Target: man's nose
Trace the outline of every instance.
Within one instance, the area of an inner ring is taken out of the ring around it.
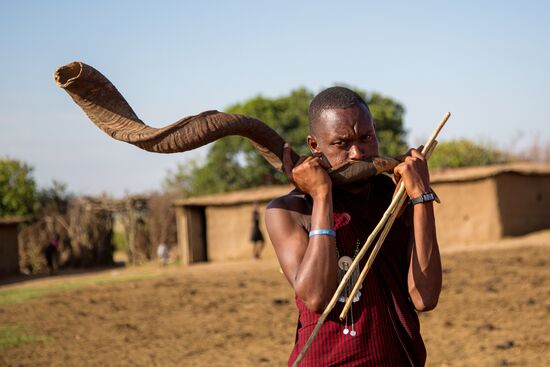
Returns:
[[[349,159],[352,160],[362,160],[365,158],[365,154],[363,150],[356,144],[352,145],[349,151]]]

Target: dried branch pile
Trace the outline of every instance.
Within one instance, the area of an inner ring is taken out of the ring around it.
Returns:
[[[19,234],[20,268],[27,273],[43,272],[46,268],[45,249],[49,242],[56,238],[60,241],[57,262],[59,268],[104,266],[113,264],[114,245],[113,234],[115,216],[122,225],[129,263],[138,264],[155,259],[157,246],[162,242],[174,248],[177,241],[175,211],[171,202],[176,198],[172,195],[155,193],[149,196],[134,195],[118,200],[103,197],[97,198],[84,197],[74,198],[64,201],[45,202],[36,220],[22,229]]]
[[[45,249],[49,242],[56,238],[59,239],[59,243],[57,263],[59,267],[84,267],[108,265],[113,264],[113,254],[114,248],[112,242],[113,212],[102,205],[102,199],[86,198],[70,199],[65,205],[46,205],[33,223],[26,226],[20,231],[19,236],[20,268],[27,273],[37,273],[46,270],[46,262],[44,254]]]

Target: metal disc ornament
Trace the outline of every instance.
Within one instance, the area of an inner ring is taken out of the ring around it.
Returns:
[[[347,270],[353,261],[351,257],[347,256],[343,256],[339,258],[338,263],[339,268],[344,271],[348,271]]]

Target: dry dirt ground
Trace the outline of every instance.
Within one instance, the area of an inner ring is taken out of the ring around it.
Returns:
[[[163,269],[153,264],[81,275],[63,275],[0,287],[0,365],[15,366],[285,366],[293,341],[296,316],[292,292],[273,261],[247,261],[186,267],[169,266]],[[443,254],[444,272],[444,287],[438,309],[421,315],[422,328],[428,351],[428,366],[549,366],[550,355],[550,230],[528,236],[475,247],[445,249]]]

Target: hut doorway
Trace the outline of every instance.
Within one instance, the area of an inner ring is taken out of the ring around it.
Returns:
[[[187,262],[188,264],[208,261],[207,244],[206,219],[205,206],[190,206],[185,208],[185,212],[187,235],[187,246],[188,253]]]

